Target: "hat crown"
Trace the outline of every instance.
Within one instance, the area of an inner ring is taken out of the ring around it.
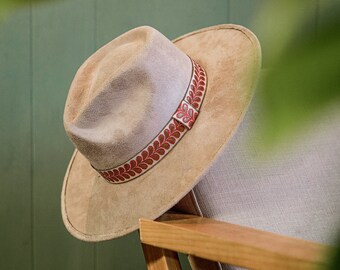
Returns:
[[[78,70],[70,88],[64,112],[64,124],[67,134],[76,147],[90,162],[96,169],[106,169],[118,166],[137,154],[161,131],[171,118],[185,94],[191,78],[192,70],[192,65],[188,56],[177,48],[172,42],[152,27],[143,26],[127,32],[105,45],[88,58]]]

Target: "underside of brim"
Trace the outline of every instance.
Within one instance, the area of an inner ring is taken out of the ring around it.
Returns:
[[[192,128],[166,157],[153,168],[135,180],[122,184],[111,184],[105,181],[91,166],[88,160],[77,151],[73,155],[66,173],[61,198],[62,216],[66,227],[73,236],[86,241],[98,241],[107,240],[124,235],[137,229],[139,217],[155,219],[174,205],[191,190],[233,135],[244,115],[250,101],[260,66],[260,47],[257,39],[250,31],[243,27],[234,25],[219,25],[192,32],[174,40],[175,45],[204,67],[208,76],[208,86],[200,114]]]

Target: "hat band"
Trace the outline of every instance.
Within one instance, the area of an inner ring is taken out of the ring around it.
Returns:
[[[111,183],[123,183],[134,179],[140,176],[149,170],[164,158],[180,140],[188,130],[190,130],[198,117],[199,111],[205,95],[207,82],[207,76],[203,67],[191,59],[193,70],[191,80],[185,95],[179,106],[168,123],[162,130],[147,146],[131,159],[116,167],[106,170],[97,170],[102,177]]]

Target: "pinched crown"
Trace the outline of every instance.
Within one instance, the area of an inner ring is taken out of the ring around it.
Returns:
[[[130,31],[113,40],[101,48],[88,58],[78,71],[71,85],[66,103],[64,114],[64,125],[68,135],[76,147],[90,162],[94,167],[100,170],[116,167],[137,154],[164,128],[178,107],[186,92],[192,73],[192,65],[188,56],[182,52],[169,40],[155,29],[144,26]]]

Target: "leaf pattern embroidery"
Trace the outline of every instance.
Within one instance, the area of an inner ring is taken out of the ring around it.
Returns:
[[[98,172],[106,179],[111,182],[122,182],[128,180],[136,175],[141,173],[145,170],[155,162],[159,160],[161,156],[168,152],[175,143],[181,136],[185,129],[182,123],[178,122],[177,120],[173,119],[158,137],[145,149],[133,159],[129,162],[124,164],[117,168],[112,170],[102,171]]]
[[[181,122],[189,129],[192,127],[198,115],[198,112],[185,102],[183,100],[176,112],[174,117]]]
[[[189,90],[189,95],[187,96],[187,100],[190,105],[197,110],[200,106],[203,95],[204,90],[205,92],[206,84],[206,74],[203,68],[195,62],[193,60],[194,70],[194,74]]]

